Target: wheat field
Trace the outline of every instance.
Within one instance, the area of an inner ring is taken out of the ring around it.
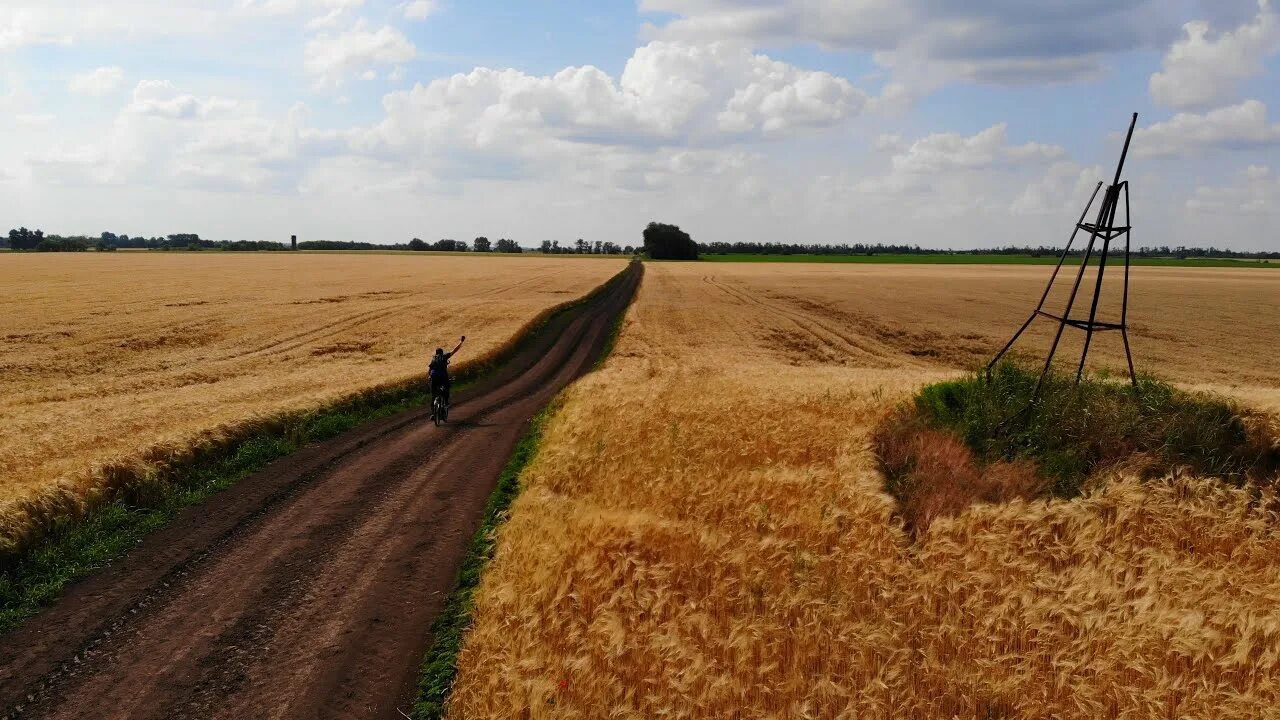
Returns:
[[[984,360],[1022,320],[1042,288],[1044,268],[651,264],[613,356],[602,369],[571,388],[548,426],[477,595],[473,627],[464,645],[448,713],[456,718],[1280,718],[1280,516],[1274,499],[1185,476],[1144,484],[1121,476],[1077,500],[977,506],[936,523],[913,543],[903,530],[868,446],[868,433],[889,408],[922,385]],[[1264,271],[1142,269],[1135,272],[1131,321],[1139,366],[1191,387],[1216,388],[1262,408],[1280,410],[1280,368],[1270,354],[1280,343],[1280,275]],[[1098,348],[1102,368],[1121,361],[1110,337]],[[1028,347],[1042,349],[1046,334],[1037,331]]]
[[[590,292],[624,267],[624,261],[538,258],[329,254],[114,254],[14,254],[0,262],[0,281],[7,305],[0,327],[0,550],[20,541],[36,520],[82,509],[117,483],[178,462],[194,449],[285,413],[309,411],[372,389],[394,386],[424,374],[428,352],[465,334],[469,339],[458,359],[460,366],[491,356],[541,313]]]

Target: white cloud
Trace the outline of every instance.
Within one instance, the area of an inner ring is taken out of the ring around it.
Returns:
[[[856,191],[869,194],[894,195],[930,192],[976,171],[1011,169],[1023,166],[1043,165],[1063,157],[1066,151],[1061,147],[1036,143],[1009,145],[1006,139],[1007,124],[999,123],[971,136],[965,136],[955,133],[937,133],[926,136],[908,145],[896,136],[882,137],[875,145],[880,149],[896,151],[890,160],[890,168],[887,174],[857,182]]]
[[[35,45],[68,45],[92,37],[137,37],[159,35],[208,34],[229,13],[200,0],[169,0],[159,3],[142,0],[120,0],[88,6],[75,0],[51,0],[31,1],[23,4],[5,2],[0,8],[0,52]]]
[[[1280,123],[1271,124],[1268,119],[1267,106],[1260,101],[1251,99],[1238,104],[1217,109],[1204,114],[1180,113],[1169,120],[1136,130],[1132,144],[1134,154],[1139,157],[1186,154],[1197,151],[1256,148],[1280,144]]]
[[[87,72],[76,75],[69,81],[68,88],[70,92],[83,95],[96,96],[108,95],[118,89],[124,80],[124,70],[117,66],[103,66]]]
[[[97,142],[79,145],[63,144],[30,153],[26,159],[35,178],[44,183],[78,185],[89,184],[202,188],[206,190],[271,192],[295,190],[302,174],[314,160],[346,152],[347,143],[341,133],[318,131],[306,127],[306,108],[298,104],[280,121],[264,117],[253,103],[217,97],[200,97],[180,90],[168,82],[145,80],[136,85],[130,103],[120,111],[108,132]]]
[[[286,16],[304,12],[310,12],[318,10],[327,10],[331,12],[341,12],[358,8],[364,5],[364,0],[237,0],[235,7],[236,12],[245,15],[270,16]]]
[[[439,9],[437,0],[413,0],[402,5],[404,17],[411,20],[424,20]]]
[[[1280,51],[1280,17],[1267,0],[1258,0],[1258,14],[1250,23],[1211,38],[1209,22],[1195,21],[1183,25],[1185,35],[1171,46],[1164,58],[1162,70],[1152,75],[1149,84],[1150,95],[1161,104],[1182,109],[1202,109],[1228,101],[1233,97],[1238,81],[1263,74],[1265,58]]]
[[[1022,84],[1081,79],[1101,72],[1106,54],[1161,44],[1174,28],[1167,6],[1158,0],[1125,0],[1080,2],[1073,0],[970,2],[942,0],[641,0],[641,10],[675,14],[677,18],[649,31],[659,37],[697,42],[736,37],[756,44],[815,43],[825,47],[875,53],[876,62],[893,69],[895,76],[916,89],[928,89],[955,79],[1005,84]]]
[[[1186,208],[1192,212],[1212,214],[1280,215],[1280,180],[1267,165],[1249,165],[1240,175],[1238,184],[1224,187],[1199,186],[1186,202]]]
[[[1101,166],[1083,167],[1070,160],[1062,160],[1052,163],[1042,177],[1027,184],[1010,205],[1010,213],[1015,216],[1030,215],[1061,215],[1064,220],[1069,216],[1080,212],[1099,181],[1104,178],[1104,170]]]
[[[629,190],[660,186],[666,177],[693,169],[719,173],[742,165],[724,161],[738,151],[717,149],[727,144],[838,124],[858,115],[868,102],[866,96],[841,77],[801,69],[731,45],[691,46],[657,41],[637,50],[617,80],[595,66],[570,67],[548,76],[529,75],[515,70],[478,69],[385,96],[386,119],[357,142],[360,151],[387,157],[408,157],[442,179],[462,176],[515,178],[541,174],[573,178],[575,182],[615,182]]]
[[[218,113],[236,109],[236,102],[217,98],[201,99],[191,94],[179,92],[169,81],[159,81],[143,80],[135,87],[131,103],[126,107],[124,112],[137,115],[148,115],[178,120],[207,118]]]
[[[413,59],[417,53],[415,46],[398,30],[388,25],[376,30],[369,30],[365,21],[361,21],[352,29],[335,35],[321,34],[308,41],[305,50],[304,66],[308,74],[312,76],[314,86],[319,89],[332,89],[341,87],[349,76],[364,73],[378,66],[401,64]]]

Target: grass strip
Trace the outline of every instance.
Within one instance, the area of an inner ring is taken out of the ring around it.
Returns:
[[[138,483],[116,500],[99,505],[78,518],[58,521],[36,542],[14,555],[0,558],[0,637],[54,602],[71,582],[104,568],[154,532],[169,524],[181,510],[202,502],[271,463],[309,444],[329,439],[365,423],[425,405],[429,399],[423,383],[414,383],[361,396],[312,413],[298,416],[274,428],[221,447],[213,447],[163,480]],[[561,315],[579,308],[622,282],[625,270],[582,297],[556,308],[517,337],[506,351],[489,360],[470,364],[455,374],[455,392],[461,392],[521,352]]]
[[[420,674],[418,699],[413,710],[414,720],[433,720],[444,716],[447,699],[457,674],[457,659],[474,610],[474,597],[483,573],[495,551],[498,528],[505,519],[508,509],[519,493],[519,476],[536,455],[547,420],[554,414],[558,402],[554,402],[535,417],[500,475],[497,485],[487,501],[481,525],[473,537],[458,574],[457,583],[431,629],[432,643],[425,656]]]

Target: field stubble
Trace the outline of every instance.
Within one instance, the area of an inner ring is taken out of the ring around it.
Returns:
[[[903,529],[868,446],[868,436],[889,407],[919,387],[986,357],[1028,312],[1043,282],[1044,269],[705,265],[652,265],[610,362],[571,390],[564,407],[547,426],[542,450],[528,471],[477,597],[474,626],[460,656],[450,715],[455,718],[532,717],[1060,718],[1267,717],[1280,705],[1280,522],[1248,492],[1192,476],[1147,483],[1121,476],[1077,500],[979,505],[937,522],[914,543]],[[1161,269],[1135,277],[1135,349],[1143,366],[1185,384],[1225,390],[1256,406],[1275,409],[1280,372],[1267,353],[1280,342],[1280,319],[1258,311],[1275,301],[1280,281],[1230,271]],[[1105,338],[1099,361],[1114,366],[1121,357]]]
[[[406,384],[421,376],[430,349],[470,336],[459,365],[464,367],[494,357],[525,327],[552,308],[583,295],[623,268],[623,262],[522,258],[421,257],[289,254],[127,254],[17,255],[0,264],[0,278],[10,310],[0,322],[0,550],[17,546],[37,525],[78,513],[122,486],[181,464],[197,451],[341,401]]]

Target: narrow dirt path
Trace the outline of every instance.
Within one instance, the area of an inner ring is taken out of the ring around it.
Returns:
[[[634,265],[612,289],[574,311],[560,314],[500,370],[456,398],[450,425],[435,428],[422,410],[413,410],[366,426],[283,459],[183,515],[108,569],[71,587],[55,606],[0,640],[0,706],[10,718],[400,718],[397,707],[408,709],[431,623],[440,611],[496,479],[533,415],[559,391],[591,368],[640,280],[640,267]]]

